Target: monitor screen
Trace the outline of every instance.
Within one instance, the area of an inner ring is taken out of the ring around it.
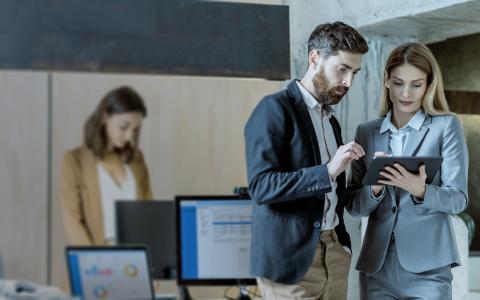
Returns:
[[[153,270],[153,277],[156,279],[171,279],[176,278],[176,255],[175,232],[175,208],[174,201],[170,200],[155,201],[116,201],[116,235],[118,244],[144,244],[148,246],[152,258]]]
[[[177,280],[180,285],[252,285],[256,283],[254,277],[250,275],[249,268],[252,215],[252,203],[250,199],[237,196],[176,196],[177,225],[177,239],[178,275]]]
[[[83,300],[98,299],[123,299],[127,300],[140,299],[153,299],[153,290],[149,267],[147,249],[144,247],[133,247],[129,248],[119,247],[67,247],[66,252],[69,275],[72,295],[78,297]]]

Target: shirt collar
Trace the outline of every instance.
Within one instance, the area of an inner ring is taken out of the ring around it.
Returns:
[[[321,105],[300,82],[301,81],[296,82],[299,88],[302,95],[303,100],[307,106],[311,109],[317,109],[321,110],[322,106]],[[333,107],[330,112],[326,112],[326,114],[329,118],[333,113],[334,111]]]
[[[392,132],[396,132],[401,131],[409,127],[419,131],[425,120],[426,116],[426,114],[421,110],[419,110],[409,121],[405,126],[399,129],[396,128],[391,121],[391,111],[388,112],[384,120],[380,129],[380,133],[383,133],[389,130]]]

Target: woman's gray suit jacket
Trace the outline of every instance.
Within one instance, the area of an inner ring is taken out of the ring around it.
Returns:
[[[467,188],[468,154],[461,124],[456,115],[427,116],[419,131],[412,129],[405,142],[403,156],[443,156],[442,166],[431,183],[427,184],[423,202],[417,201],[405,190],[388,186],[383,198],[376,200],[371,196],[370,186],[361,186],[366,169],[376,151],[389,152],[389,131],[380,134],[380,128],[384,119],[373,120],[357,127],[356,140],[366,151],[366,155],[360,160],[353,162],[351,174],[348,186],[346,209],[354,217],[370,216],[360,255],[356,267],[360,272],[373,273],[379,270],[383,264],[391,236],[393,231],[399,261],[402,267],[411,272],[418,273],[449,265],[458,266],[460,262],[450,215],[457,214],[466,209],[468,203]]]

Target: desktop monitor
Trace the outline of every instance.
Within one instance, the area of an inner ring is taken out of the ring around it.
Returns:
[[[147,245],[151,254],[153,269],[153,277],[156,279],[172,279],[176,278],[176,262],[175,219],[175,210],[174,201],[170,200],[144,201],[119,201],[116,202],[116,218],[117,244],[143,244]]]
[[[176,196],[175,200],[177,221],[177,260],[178,272],[177,281],[179,285],[256,285],[255,278],[250,275],[249,268],[251,234],[252,214],[252,200],[239,196]]]
[[[72,295],[77,297],[83,300],[108,299],[116,300],[121,299],[129,300],[148,299],[154,299],[154,292],[151,277],[148,250],[143,246],[123,246],[117,247],[107,246],[103,247],[87,246],[70,246],[66,248],[66,258]]]

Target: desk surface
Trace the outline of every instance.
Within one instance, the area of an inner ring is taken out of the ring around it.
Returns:
[[[198,300],[198,299],[205,300],[225,300],[224,296],[226,295],[231,298],[236,298],[239,293],[239,287],[233,286],[189,286],[188,289],[193,299]],[[157,294],[174,294],[178,296],[178,288],[175,280],[156,280],[154,283],[155,290]],[[256,292],[258,295],[260,292],[259,290],[255,291],[256,287],[251,287],[251,293]],[[249,296],[253,299],[253,296],[254,295]],[[256,300],[262,298],[254,298]]]

